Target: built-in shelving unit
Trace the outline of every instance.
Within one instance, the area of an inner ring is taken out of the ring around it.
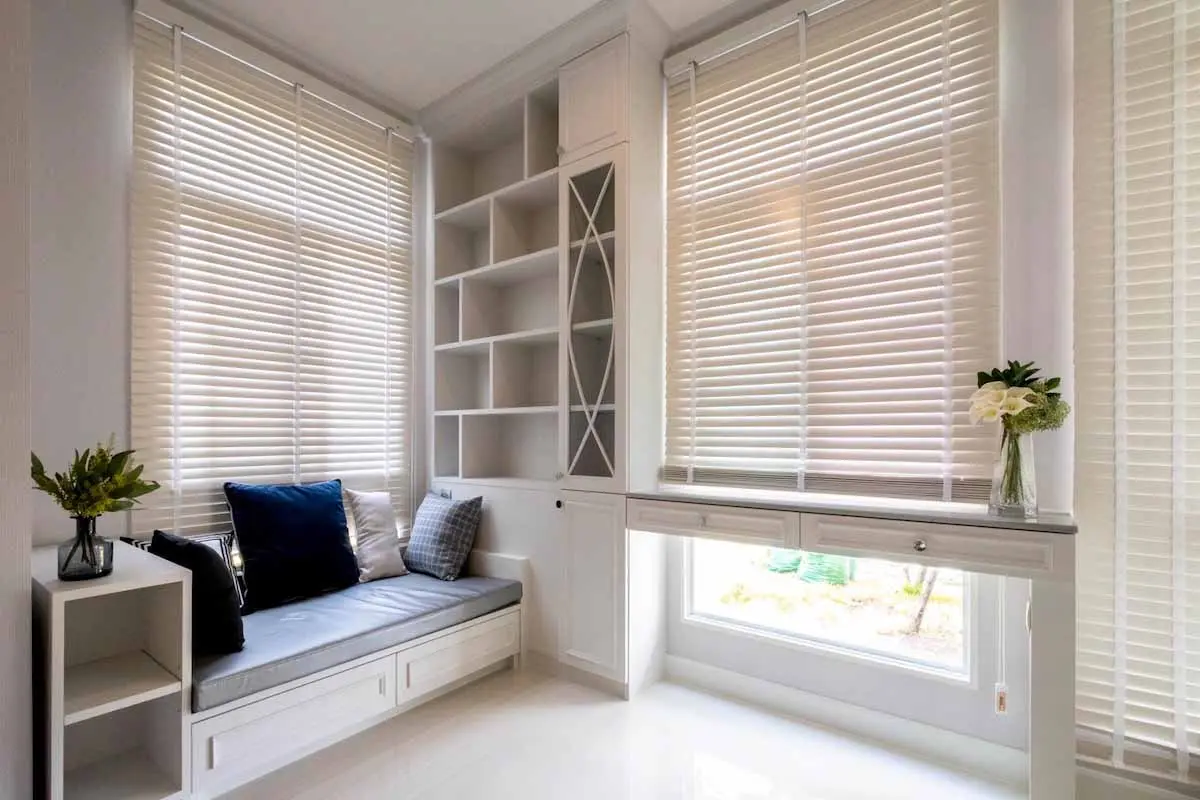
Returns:
[[[434,376],[433,471],[436,478],[554,480],[558,472],[558,424],[562,384],[559,373],[561,252],[558,159],[558,85],[552,81],[504,108],[461,137],[438,141],[434,146]]]
[[[44,794],[53,800],[161,800],[183,796],[188,783],[186,756],[190,745],[186,718],[191,664],[189,630],[190,572],[118,541],[114,546],[114,573],[102,579],[66,584],[56,577],[56,548],[38,548],[33,553],[34,604],[39,643],[39,682],[46,724]]]
[[[621,493],[626,488],[626,359],[627,264],[631,230],[640,231],[640,253],[658,256],[658,215],[644,203],[636,228],[628,213],[631,179],[652,191],[658,183],[652,136],[639,151],[644,177],[627,174],[630,152],[626,124],[628,39],[620,35],[559,69],[557,78],[484,115],[468,127],[444,129],[433,138],[434,269],[432,295],[432,430],[430,446],[433,478],[498,484],[540,482],[536,487]],[[652,286],[647,269],[639,307],[658,309],[659,288]],[[660,76],[646,61],[647,101]]]

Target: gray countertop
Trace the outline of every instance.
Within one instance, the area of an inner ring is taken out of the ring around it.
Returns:
[[[1033,518],[1004,517],[989,514],[985,507],[976,505],[896,500],[879,500],[864,498],[844,498],[762,490],[744,490],[724,488],[690,487],[677,489],[664,488],[654,492],[631,492],[626,496],[631,499],[652,500],[810,513],[866,518],[981,527],[1072,535],[1077,533],[1077,526],[1072,515],[1063,513],[1043,513]]]

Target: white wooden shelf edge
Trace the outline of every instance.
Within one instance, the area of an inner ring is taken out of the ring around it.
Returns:
[[[558,405],[548,405],[544,406],[507,407],[503,408],[443,410],[435,411],[435,416],[444,417],[461,415],[466,416],[492,416],[517,415],[554,414],[558,412]]]
[[[475,339],[459,342],[435,346],[435,352],[474,351],[484,350],[488,345],[495,343],[556,343],[558,339],[558,327],[546,327]]]
[[[602,412],[614,412],[616,407],[614,403],[601,403],[595,410]],[[593,407],[585,406],[581,404],[577,404],[570,407],[570,411],[575,412],[585,412],[593,410]]]
[[[64,685],[64,723],[69,726],[105,714],[182,691],[182,681],[160,665],[146,653],[138,651],[105,658],[69,667],[65,670]]]
[[[600,319],[577,323],[572,324],[572,330],[577,332],[600,331],[610,329],[613,327],[614,322],[613,318]]]
[[[612,242],[615,238],[615,232],[609,231],[599,235],[599,237],[591,236],[587,237],[586,241],[589,245],[598,242],[602,244],[606,244]],[[570,244],[571,249],[577,250],[585,245],[585,239],[581,238],[573,241]]]
[[[97,762],[85,765],[67,772],[64,779],[64,800],[165,800],[183,796],[182,787],[177,786],[157,767],[146,753],[138,750],[114,756],[107,757]]]

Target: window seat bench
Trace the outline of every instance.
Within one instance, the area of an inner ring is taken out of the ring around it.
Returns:
[[[520,602],[523,591],[520,582],[486,577],[465,577],[451,583],[416,573],[357,585],[344,590],[246,615],[243,620],[246,645],[239,653],[197,660],[193,668],[192,711],[198,713],[261,692],[479,617]]]
[[[526,558],[474,551],[472,575],[450,582],[414,574],[355,585],[345,590],[244,616],[245,646],[243,652],[194,662],[192,678],[189,751],[185,755],[191,800],[208,800],[366,729],[507,664],[517,665],[522,647],[522,588],[529,572]]]

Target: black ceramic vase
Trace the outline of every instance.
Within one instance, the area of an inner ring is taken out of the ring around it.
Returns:
[[[109,575],[113,569],[113,545],[111,541],[96,534],[96,517],[74,517],[76,524],[76,533],[74,538],[59,545],[57,552],[58,576],[60,580],[69,581],[87,580]]]

